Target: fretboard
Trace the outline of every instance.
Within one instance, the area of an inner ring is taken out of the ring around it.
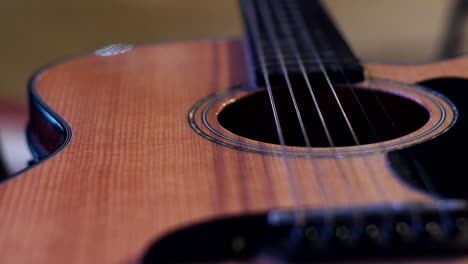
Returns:
[[[241,0],[241,5],[245,21],[251,62],[258,84],[262,84],[266,73],[272,82],[283,79],[285,70],[291,79],[298,78],[303,78],[305,74],[310,78],[328,75],[331,79],[342,82],[347,80],[351,82],[358,82],[364,80],[364,71],[360,63],[342,37],[325,11],[317,0]]]

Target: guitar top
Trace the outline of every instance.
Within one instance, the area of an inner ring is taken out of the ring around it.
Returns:
[[[27,130],[29,145],[35,157],[34,166],[0,185],[0,263],[185,263],[189,262],[256,261],[278,262],[357,261],[423,263],[468,263],[468,214],[464,152],[468,146],[468,110],[465,101],[468,95],[468,57],[429,64],[397,66],[362,63],[353,53],[317,1],[293,0],[241,0],[241,6],[247,33],[245,39],[183,42],[141,46],[113,45],[83,56],[47,67],[36,74],[30,81],[30,118]]]

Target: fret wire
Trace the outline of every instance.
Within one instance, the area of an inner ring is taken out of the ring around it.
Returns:
[[[336,56],[336,54],[331,52],[326,53],[328,54],[322,54],[321,60],[325,67],[331,64],[338,64],[351,65],[356,65],[356,67],[360,67],[360,63],[356,59],[352,57]],[[276,58],[276,54],[273,48],[265,45],[264,51],[264,55],[268,64],[276,64],[273,62],[277,62]],[[302,56],[304,62],[313,63],[319,63],[314,55],[300,49],[298,49]],[[281,46],[283,53],[283,57],[286,62],[295,62],[295,58],[293,54],[289,50],[285,50],[284,45]]]
[[[329,56],[325,56],[322,58],[322,62],[327,63],[332,63],[334,62],[339,63],[348,62],[346,63],[351,63],[359,65],[359,64],[354,58],[350,58],[342,57],[339,58],[335,56],[327,55]],[[276,61],[276,58],[274,57],[275,53],[272,51],[267,51],[264,53],[266,57],[266,60],[271,61]],[[304,52],[299,52],[301,53],[303,58],[306,59],[316,61],[318,59],[311,54],[304,54]],[[295,58],[291,51],[286,51],[283,55],[284,59],[289,59],[291,60]]]
[[[326,62],[322,62],[328,67],[326,68],[340,66],[344,65],[351,68],[358,67],[361,65],[350,62],[342,61],[324,61]],[[302,61],[305,63],[312,66],[319,65],[319,64],[316,60],[308,58],[306,58]],[[276,61],[272,59],[266,60],[267,64],[272,66],[273,67],[281,65]],[[284,62],[286,63],[293,64],[297,64],[297,61],[292,58],[285,58]]]
[[[329,61],[324,63],[329,67],[335,68],[344,64],[350,67],[354,66],[358,67],[360,66],[352,63],[341,62],[337,61]],[[311,66],[317,66],[318,64],[317,60],[305,59],[304,58],[303,63],[308,65]],[[267,66],[275,67],[278,66],[278,67],[281,65],[277,62],[272,60],[268,60],[267,62],[266,60]],[[293,65],[297,65],[297,61],[291,58],[289,58],[284,60],[284,62],[287,64]]]

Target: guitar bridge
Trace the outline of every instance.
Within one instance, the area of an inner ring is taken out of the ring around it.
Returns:
[[[377,206],[298,211],[272,211],[267,213],[219,219],[188,227],[171,234],[158,241],[148,250],[143,263],[175,263],[246,260],[262,257],[274,258],[292,262],[392,258],[421,258],[429,256],[452,257],[464,254],[468,248],[468,210],[465,202],[451,200],[429,205],[425,204],[386,204]]]

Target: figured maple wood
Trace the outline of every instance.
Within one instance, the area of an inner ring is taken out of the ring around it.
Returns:
[[[180,226],[215,217],[294,206],[284,162],[289,162],[301,203],[311,207],[370,204],[388,201],[431,201],[430,197],[406,186],[391,173],[382,154],[340,159],[343,170],[337,169],[337,161],[333,159],[287,159],[238,151],[218,145],[203,138],[193,131],[187,121],[187,114],[193,105],[208,94],[247,81],[247,72],[242,45],[236,41],[201,41],[138,47],[128,53],[107,57],[89,55],[56,65],[39,74],[35,84],[39,95],[70,124],[73,130],[73,138],[70,144],[59,154],[0,187],[0,263],[125,263],[138,259],[151,242]],[[468,78],[468,60],[460,59],[454,64],[447,63],[400,68],[391,66],[367,65],[370,75],[393,78],[411,82],[432,76],[451,73]],[[442,262],[464,263],[464,258]]]

